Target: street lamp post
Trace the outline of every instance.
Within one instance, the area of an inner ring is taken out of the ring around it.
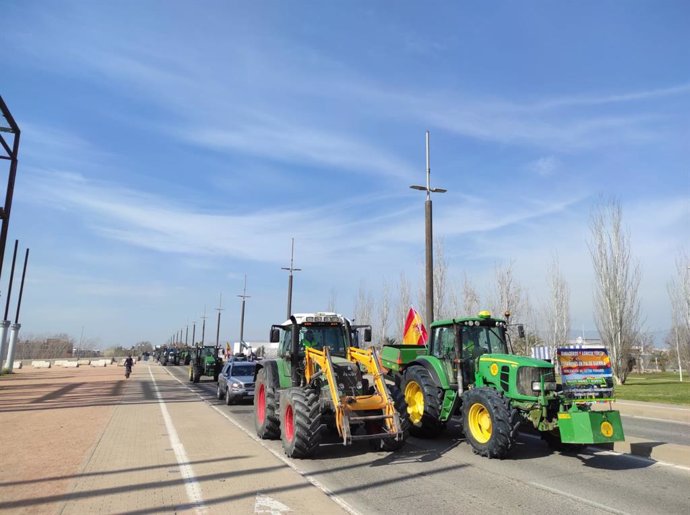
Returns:
[[[302,271],[298,268],[294,268],[294,238],[292,238],[291,260],[290,267],[283,267],[280,269],[289,271],[288,295],[287,306],[287,318],[289,319],[292,314],[292,310],[291,306],[292,302],[293,275],[293,271]]]
[[[412,185],[410,188],[426,192],[425,211],[425,251],[426,257],[425,261],[426,275],[426,323],[428,327],[432,323],[434,318],[433,283],[433,237],[431,193],[444,193],[448,190],[440,188],[431,188],[430,183],[430,168],[429,131],[426,131],[426,186],[416,185]]]
[[[215,309],[218,311],[217,322],[216,343],[216,348],[219,348],[219,339],[220,325],[222,306],[222,293],[220,293],[219,306],[219,307]]]
[[[201,343],[201,347],[204,347],[205,341],[205,322],[207,317],[206,314],[206,306],[204,306],[204,313],[202,317],[202,330]]]
[[[244,326],[245,304],[245,300],[250,297],[246,293],[246,275],[245,273],[244,281],[244,285],[243,294],[237,296],[242,299],[241,307],[240,330],[240,351],[242,350],[242,346],[244,343]]]

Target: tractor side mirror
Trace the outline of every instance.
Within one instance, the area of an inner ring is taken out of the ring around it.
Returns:
[[[273,327],[271,328],[270,337],[270,342],[272,343],[276,343],[280,341],[280,332],[278,328]]]
[[[518,335],[521,338],[525,338],[525,332],[524,327],[521,323],[520,325],[517,325]]]
[[[371,328],[365,328],[364,331],[364,341],[367,342],[371,342],[372,336],[372,332]]]

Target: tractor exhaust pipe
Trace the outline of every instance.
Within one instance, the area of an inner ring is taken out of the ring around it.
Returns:
[[[299,387],[301,382],[298,368],[300,364],[299,349],[299,327],[296,318],[291,314],[290,319],[292,324],[291,339],[291,353],[290,357],[291,363],[291,378],[293,387]]]

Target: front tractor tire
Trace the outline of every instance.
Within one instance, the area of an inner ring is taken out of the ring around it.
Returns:
[[[318,395],[313,388],[291,388],[282,392],[280,408],[281,437],[284,451],[288,457],[301,459],[312,457],[321,442],[322,434],[321,408]]]
[[[280,436],[280,422],[277,411],[276,392],[268,383],[266,373],[266,369],[263,368],[258,371],[255,384],[254,409],[255,428],[258,436],[263,439],[278,439]]]
[[[467,440],[476,454],[490,458],[504,458],[509,452],[513,446],[518,434],[519,420],[518,411],[510,406],[509,400],[500,392],[492,388],[481,387],[469,390],[463,396],[463,427]]]
[[[410,431],[413,436],[433,438],[442,433],[445,428],[445,423],[441,422],[440,417],[443,391],[436,385],[429,372],[421,366],[413,366],[404,371],[402,383],[402,389],[409,416]]]

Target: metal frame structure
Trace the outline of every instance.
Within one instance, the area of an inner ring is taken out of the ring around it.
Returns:
[[[1,96],[0,97],[0,112],[3,116],[0,120],[0,159],[10,161],[9,169],[8,180],[4,205],[0,209],[0,218],[2,225],[0,232],[0,277],[1,277],[9,225],[12,201],[18,161],[20,134],[20,130],[18,126]]]

